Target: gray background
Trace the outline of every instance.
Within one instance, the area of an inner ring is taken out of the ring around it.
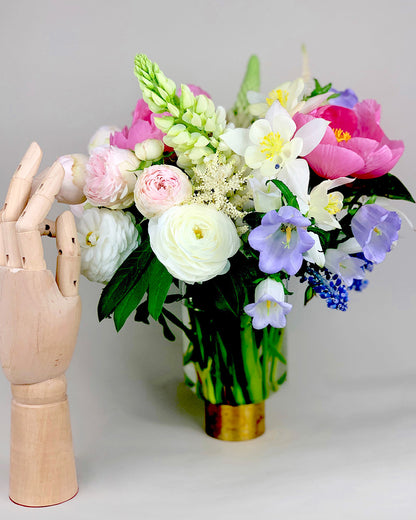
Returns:
[[[158,327],[138,325],[131,320],[118,336],[109,320],[99,326],[95,309],[101,287],[83,279],[81,290],[84,308],[77,349],[68,374],[74,441],[80,485],[79,497],[66,504],[43,510],[26,510],[10,503],[7,499],[10,390],[6,378],[0,377],[0,518],[27,518],[199,518],[376,519],[416,518],[415,472],[416,386],[415,317],[415,233],[404,224],[398,246],[370,276],[370,286],[363,294],[353,293],[348,313],[327,310],[322,301],[313,301],[305,310],[297,283],[289,326],[290,381],[267,404],[267,432],[262,438],[245,444],[220,443],[202,434],[202,405],[181,383],[181,344],[165,342]],[[353,87],[361,99],[374,96],[382,105],[382,124],[389,138],[402,138],[408,148],[394,171],[416,194],[414,144],[416,139],[414,102],[416,78],[414,64],[416,4],[412,1],[238,1],[113,2],[103,1],[0,1],[0,151],[2,159],[0,195],[4,199],[10,176],[29,143],[35,139],[44,151],[44,166],[64,153],[85,152],[90,135],[102,124],[128,124],[140,90],[132,71],[135,53],[146,52],[174,81],[198,84],[211,93],[216,104],[232,105],[250,53],[257,53],[261,59],[263,92],[300,74],[300,43],[307,43],[313,75],[340,88]],[[409,204],[399,204],[416,223],[416,209]],[[47,255],[53,267],[53,244],[50,240]]]

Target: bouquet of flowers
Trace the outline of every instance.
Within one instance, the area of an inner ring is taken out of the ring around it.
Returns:
[[[261,403],[286,380],[286,367],[283,333],[292,305],[287,302],[289,277],[299,277],[305,288],[305,303],[318,295],[329,308],[346,311],[351,291],[360,291],[367,285],[366,274],[382,261],[397,240],[402,218],[391,208],[389,199],[414,200],[401,182],[389,172],[403,153],[403,141],[388,139],[380,125],[380,105],[374,100],[359,101],[352,90],[339,91],[305,76],[282,84],[263,96],[260,91],[259,61],[252,56],[234,106],[227,112],[199,87],[182,84],[179,89],[146,55],[137,55],[134,66],[143,97],[138,101],[130,128],[101,127],[89,143],[89,158],[80,154],[60,158],[68,176],[59,200],[77,205],[83,274],[91,280],[105,284],[98,306],[99,320],[112,316],[118,332],[132,313],[137,322],[149,323],[150,318],[159,322],[167,339],[174,339],[170,326],[179,327],[187,339],[184,360],[187,384],[210,405],[243,405]],[[169,305],[181,301],[187,313],[174,313]]]

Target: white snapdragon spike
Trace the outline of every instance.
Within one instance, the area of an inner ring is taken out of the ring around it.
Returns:
[[[150,219],[148,228],[151,248],[159,260],[175,278],[190,284],[197,282],[204,282],[228,271],[230,266],[228,259],[236,254],[240,246],[240,242],[235,225],[230,217],[208,205],[198,204],[190,204],[179,206],[173,206],[159,216]]]
[[[328,249],[325,254],[325,266],[331,272],[339,275],[347,287],[351,286],[355,278],[356,279],[361,280],[365,278],[362,267],[365,263],[365,261],[361,259],[353,257],[346,253],[338,249]]]
[[[314,240],[314,246],[303,254],[304,259],[309,262],[313,263],[317,265],[321,268],[325,266],[325,256],[319,236],[315,233],[310,231],[308,233]]]
[[[108,125],[106,126],[101,126],[94,134],[91,138],[88,145],[88,151],[90,154],[96,148],[102,146],[108,146],[110,143],[110,135],[116,132],[120,132],[122,130],[118,127],[113,125]]]
[[[79,242],[81,249],[81,273],[91,281],[105,283],[109,281],[122,263],[138,245],[138,232],[129,213],[117,210],[112,210],[104,208],[86,208],[77,224]]]
[[[284,328],[286,325],[286,316],[292,308],[292,305],[285,302],[285,297],[283,284],[268,277],[257,285],[255,291],[255,303],[249,304],[244,307],[244,311],[253,318],[252,323],[254,329],[262,329],[270,325],[276,328]]]

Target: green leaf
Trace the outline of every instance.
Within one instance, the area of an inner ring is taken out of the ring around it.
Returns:
[[[148,265],[154,255],[150,247],[149,239],[147,237],[140,245],[123,263],[103,290],[98,305],[98,316],[100,321],[109,316],[113,313],[115,309],[120,303],[131,291],[148,267]]]
[[[140,322],[147,324],[149,324],[149,319],[148,321],[149,316],[148,305],[148,300],[147,300],[143,302],[137,307],[136,312],[134,319],[135,321]]]
[[[315,82],[315,86],[314,90],[310,93],[309,98],[314,97],[318,95],[324,94],[328,92],[331,88],[332,87],[332,83],[330,83],[324,86],[321,86],[318,80],[315,77],[314,82]]]
[[[147,269],[136,285],[135,285],[131,291],[118,305],[114,311],[114,321],[117,332],[119,332],[132,312],[137,308],[141,301],[148,288],[149,280],[149,269]]]
[[[284,372],[280,378],[278,379],[277,383],[278,385],[282,385],[286,380],[287,376],[287,372],[288,371]]]
[[[296,197],[288,187],[282,181],[275,179],[271,179],[266,182],[266,184],[270,182],[271,182],[280,190],[288,205],[289,205],[299,210],[299,206]]]
[[[161,314],[163,306],[173,279],[172,275],[167,270],[163,264],[156,258],[154,258],[150,266],[149,273],[149,300],[148,307],[150,315],[156,320],[158,320]]]
[[[311,286],[308,286],[305,291],[304,300],[304,305],[305,305],[315,296],[315,292]]]
[[[246,113],[249,104],[247,98],[247,91],[254,91],[258,92],[260,88],[260,65],[258,57],[256,55],[252,55],[249,60],[247,66],[246,72],[244,78],[237,96],[235,104],[232,109],[232,110],[236,116]]]
[[[403,200],[415,203],[415,200],[403,183],[395,176],[390,173],[388,173],[380,177],[373,179],[358,179],[348,186],[342,186],[338,188],[344,195],[351,196],[351,194],[360,193],[361,195],[385,197],[390,199],[399,200]]]
[[[162,315],[160,315],[158,319],[158,322],[162,325],[164,337],[168,340],[171,341],[175,341],[175,337],[168,325],[164,316]]]

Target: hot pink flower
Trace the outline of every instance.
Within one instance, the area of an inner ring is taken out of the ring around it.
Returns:
[[[119,209],[126,208],[132,205],[134,200],[133,192],[137,177],[135,171],[139,166],[140,162],[134,154],[130,151],[111,146],[102,146],[94,149],[86,166],[87,174],[84,189],[88,202],[95,206],[103,206],[112,209]]]
[[[137,208],[145,217],[150,218],[161,214],[172,206],[179,205],[192,195],[192,186],[188,177],[183,171],[176,167],[167,165],[155,165],[145,169],[139,176],[134,191],[134,197]]]
[[[403,142],[398,140],[389,140],[379,125],[380,117],[380,105],[374,100],[364,100],[350,109],[338,106],[329,106],[321,107],[308,114],[297,113],[294,118],[298,128],[314,118],[322,118],[330,122],[322,141],[312,152],[305,157],[310,166],[318,175],[330,179],[349,176],[360,178],[375,178],[383,175],[390,171],[402,155],[404,148]]]
[[[162,131],[157,128],[154,123],[155,114],[153,114],[144,100],[140,99],[137,104],[134,112],[132,124],[129,129],[126,125],[121,132],[116,132],[110,136],[110,144],[119,148],[134,150],[136,144],[148,139],[155,139],[162,140],[164,135]]]

